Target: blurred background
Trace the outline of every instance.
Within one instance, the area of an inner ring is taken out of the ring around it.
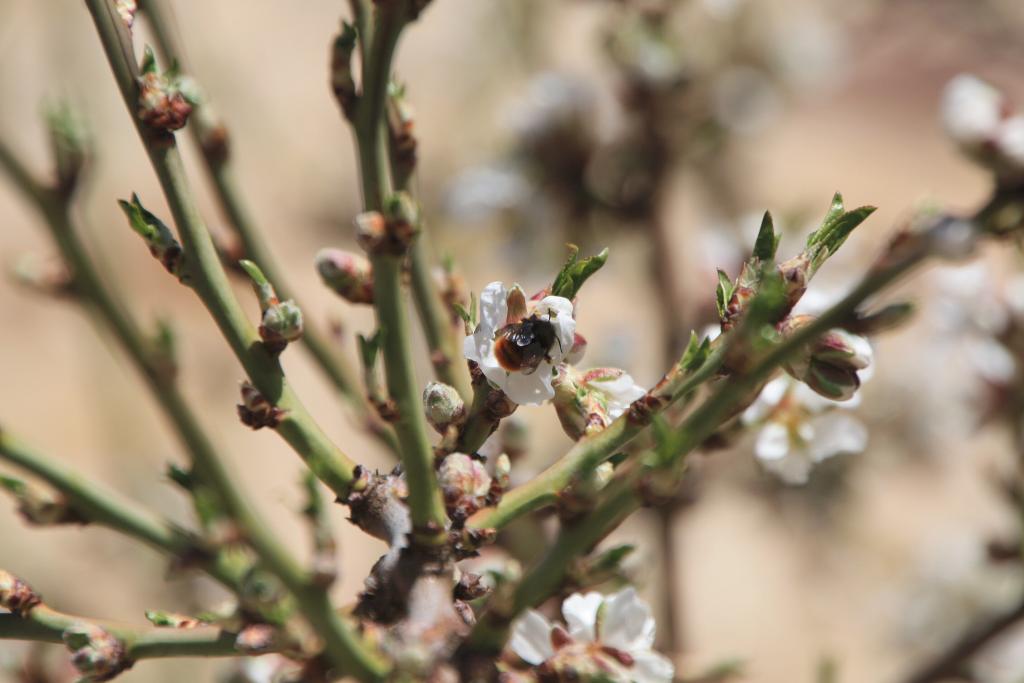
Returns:
[[[470,292],[498,279],[535,290],[549,283],[571,241],[587,252],[610,246],[609,264],[583,289],[577,328],[589,339],[587,365],[618,365],[648,387],[683,350],[682,335],[712,322],[716,266],[735,274],[766,209],[784,231],[780,257],[792,256],[839,189],[850,207],[870,203],[880,208],[817,277],[812,292],[826,301],[856,279],[896,225],[924,204],[967,210],[985,201],[990,181],[946,140],[937,114],[942,88],[958,72],[976,73],[1024,103],[1024,7],[1016,0],[908,0],[849,2],[814,0],[692,0],[666,3],[568,0],[435,0],[401,43],[396,70],[415,109],[420,158],[417,185],[438,257],[450,255]],[[730,439],[728,448],[695,456],[687,489],[670,516],[644,512],[621,532],[638,545],[628,569],[654,605],[674,607],[677,671],[690,678],[721,662],[742,662],[742,681],[898,681],[979,621],[1019,603],[1024,585],[1019,559],[1020,517],[995,481],[1013,470],[1018,454],[1003,405],[1017,378],[1013,348],[997,348],[1021,301],[1016,254],[1003,248],[969,264],[920,271],[886,299],[921,302],[912,324],[875,340],[877,364],[854,415],[870,430],[865,452],[829,458],[805,486],[787,486],[758,466],[753,430]],[[182,385],[268,522],[306,553],[298,459],[274,434],[243,428],[234,412],[242,371],[197,300],[156,266],[114,203],[135,191],[157,215],[169,215],[81,3],[0,0],[0,135],[42,174],[50,165],[40,111],[46,99],[64,96],[83,110],[97,149],[75,213],[104,274],[145,322],[169,319],[180,335]],[[189,66],[231,131],[233,164],[247,199],[315,324],[341,320],[345,352],[355,361],[354,333],[372,329],[372,311],[344,303],[319,283],[312,257],[323,245],[355,249],[351,220],[360,207],[352,141],[328,87],[328,48],[348,5],[341,1],[171,0]],[[71,304],[34,293],[8,276],[0,281],[0,426],[130,497],[186,522],[190,505],[162,476],[166,463],[183,459],[168,425],[116,348]],[[200,610],[227,597],[202,577],[171,577],[161,557],[104,530],[86,527],[28,528],[6,500],[0,502],[0,566],[24,578],[60,610],[141,623],[144,609]],[[304,354],[289,349],[282,362],[308,408],[343,448],[361,462],[387,468],[389,457],[346,418],[344,407]],[[9,271],[26,256],[45,259],[54,252],[39,217],[8,182],[0,182],[0,262]],[[334,512],[342,571],[336,599],[351,599],[384,546],[350,527],[340,506]],[[518,410],[530,449],[513,474],[522,480],[570,446],[550,407]],[[966,681],[1024,681],[1024,631],[1010,631],[978,657]],[[123,676],[124,681],[212,680],[230,668],[226,662],[145,662]],[[224,226],[191,145],[182,144],[205,217],[215,232]],[[26,645],[0,641],[0,680],[16,681]],[[256,316],[257,304],[244,282],[238,292]],[[424,352],[420,379],[431,378]]]

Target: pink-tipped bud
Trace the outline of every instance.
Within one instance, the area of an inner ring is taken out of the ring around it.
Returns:
[[[492,480],[483,463],[462,453],[452,453],[445,458],[438,471],[438,478],[446,505],[453,520],[462,520],[486,505],[487,497],[491,490]]]
[[[372,304],[374,299],[373,294],[373,277],[371,263],[363,256],[339,249],[325,248],[317,253],[315,261],[317,270],[325,285],[349,302],[359,304]]]
[[[865,338],[841,329],[835,328],[825,333],[812,342],[799,354],[784,364],[785,370],[793,377],[804,382],[819,394],[836,401],[844,401],[853,397],[860,385],[859,371],[867,369],[872,362],[873,354],[870,344]],[[814,316],[800,315],[790,317],[778,327],[784,337],[790,335],[814,321]]]

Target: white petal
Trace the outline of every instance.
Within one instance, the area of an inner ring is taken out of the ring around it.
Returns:
[[[952,79],[944,91],[941,106],[942,119],[948,134],[960,145],[968,147],[980,146],[993,137],[1001,119],[1004,102],[1003,95],[990,85],[971,75],[961,74]]]
[[[765,470],[772,473],[784,483],[790,485],[804,485],[809,481],[812,462],[806,451],[802,450],[795,450],[782,459],[760,461]]]
[[[792,448],[788,427],[776,422],[767,422],[759,433],[755,445],[755,457],[764,462],[778,460],[785,458]]]
[[[819,462],[836,455],[861,453],[866,449],[868,440],[868,430],[859,420],[847,414],[839,412],[832,412],[816,418],[812,422],[814,434],[808,441],[809,454],[813,462]]]
[[[590,642],[596,641],[596,624],[598,611],[604,599],[600,593],[594,592],[583,594],[575,593],[565,600],[562,605],[562,614],[569,628],[569,633],[574,639]]]
[[[997,143],[999,150],[1006,159],[1017,171],[1024,170],[1024,115],[1016,115],[1004,121],[998,133]]]
[[[619,377],[597,380],[593,381],[590,386],[606,395],[608,416],[613,420],[623,414],[633,402],[646,395],[646,390],[635,383],[632,377],[624,372]]]
[[[986,337],[986,338],[969,340],[966,345],[967,356],[974,368],[983,379],[995,383],[1006,383],[1012,380],[1016,372],[1016,360],[1007,348],[994,339]]]
[[[648,604],[637,596],[635,588],[630,587],[610,596],[606,599],[598,636],[601,643],[629,652],[649,650],[654,642],[656,625]]]
[[[494,332],[504,326],[507,316],[507,299],[508,291],[501,282],[492,282],[486,286],[480,294],[479,307],[479,322],[477,333],[483,332],[487,336],[493,339]]]
[[[630,671],[630,678],[635,683],[669,683],[673,680],[674,672],[674,666],[668,658],[658,653],[651,651],[630,653],[634,656],[634,664]]]
[[[555,329],[557,341],[548,353],[556,365],[566,357],[572,349],[575,339],[576,322],[573,317],[573,307],[571,302],[563,297],[549,296],[544,298],[534,307],[534,313],[544,318],[549,319]]]
[[[497,383],[513,402],[523,405],[538,405],[554,397],[554,390],[552,386],[552,365],[542,361],[535,371],[528,374],[520,372],[506,372],[502,370],[504,376],[499,380],[494,380],[485,368],[485,375]]]
[[[753,403],[745,410],[741,417],[742,424],[753,424],[766,418],[775,408],[792,385],[791,380],[786,376],[779,376],[767,383]]]
[[[513,625],[509,646],[515,654],[531,665],[539,665],[555,653],[551,643],[552,624],[539,612],[532,610],[527,610]]]

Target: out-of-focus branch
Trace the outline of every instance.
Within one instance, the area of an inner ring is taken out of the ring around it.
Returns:
[[[230,158],[230,146],[228,132],[223,123],[215,119],[204,101],[195,104],[188,129],[196,146],[199,150],[222,211],[241,243],[245,257],[257,263],[275,286],[282,299],[295,299],[261,233],[237,185]],[[397,442],[392,430],[369,408],[353,369],[332,347],[332,343],[316,328],[306,324],[302,339],[302,344],[349,405],[356,419],[393,452],[397,452]],[[175,43],[172,24],[164,0],[144,0],[140,5],[151,25],[158,49],[167,63],[182,62],[182,51]]]

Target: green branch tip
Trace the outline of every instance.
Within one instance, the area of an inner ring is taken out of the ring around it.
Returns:
[[[579,248],[575,245],[569,244],[569,257],[556,277],[550,289],[551,295],[566,298],[570,300],[575,298],[585,281],[604,266],[609,256],[609,249],[605,248],[595,256],[579,259]]]

